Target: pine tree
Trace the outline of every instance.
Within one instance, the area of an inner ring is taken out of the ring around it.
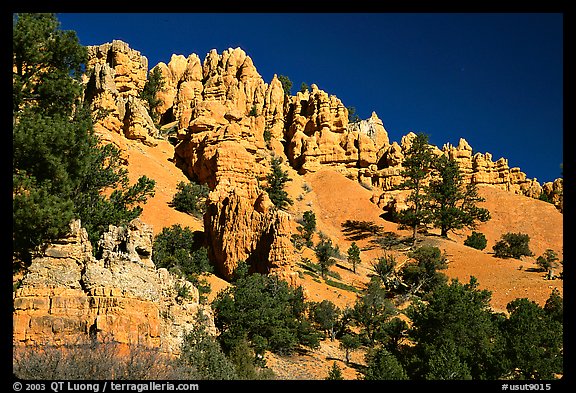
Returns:
[[[432,180],[426,190],[430,202],[430,206],[432,221],[436,227],[441,228],[441,236],[447,237],[449,231],[465,228],[475,228],[477,221],[485,222],[490,219],[490,212],[486,209],[477,207],[476,203],[485,201],[478,194],[477,184],[473,183],[469,183],[465,185],[457,162],[443,155],[433,160],[433,167],[438,177]]]
[[[326,380],[342,380],[344,379],[340,368],[334,361],[332,366],[329,370],[328,376],[327,376]]]
[[[413,232],[412,238],[414,245],[416,241],[417,231],[420,226],[429,222],[430,216],[430,211],[428,205],[428,198],[425,192],[425,185],[430,175],[432,169],[433,155],[430,145],[428,143],[428,136],[423,133],[418,133],[412,141],[412,143],[405,156],[403,163],[404,170],[400,173],[405,179],[398,187],[412,190],[406,201],[409,205],[408,208],[399,212],[398,217],[401,224],[412,228]]]
[[[149,74],[148,78],[145,84],[143,89],[140,94],[140,98],[141,98],[147,102],[150,115],[156,125],[159,121],[159,115],[156,109],[163,101],[157,97],[157,93],[162,89],[165,83],[163,79],[162,73],[159,67],[155,67]]]
[[[360,249],[355,242],[352,242],[348,250],[348,262],[352,264],[353,268],[353,272],[356,273],[356,265],[361,263],[360,253]]]
[[[331,266],[335,264],[336,260],[333,258],[336,254],[336,249],[332,246],[332,242],[329,238],[322,236],[320,242],[315,246],[315,251],[320,269],[321,275],[324,279]]]
[[[142,210],[140,206],[153,192],[154,182],[143,175],[134,185],[129,186],[127,171],[121,167],[120,152],[110,144],[102,146],[95,135],[90,112],[82,100],[82,85],[79,81],[87,59],[87,49],[80,45],[74,32],[59,30],[59,23],[54,14],[16,14],[13,21],[13,237],[14,253],[18,260],[15,269],[32,261],[32,253],[48,242],[66,234],[71,218],[80,218],[94,244],[110,224],[122,225],[139,216]]]
[[[282,159],[278,157],[273,157],[271,161],[271,171],[267,176],[268,185],[265,189],[274,205],[279,209],[283,209],[292,204],[292,200],[288,197],[288,193],[283,189],[286,183],[291,180],[288,176],[288,171],[283,171],[281,167]]]
[[[340,343],[339,347],[345,351],[345,362],[348,366],[350,363],[350,352],[355,350],[359,348],[361,344],[360,339],[357,334],[349,333],[345,333],[340,339]]]
[[[278,77],[279,82],[280,81],[284,91],[285,95],[290,96],[293,83],[292,82],[289,78],[288,76],[280,75]]]

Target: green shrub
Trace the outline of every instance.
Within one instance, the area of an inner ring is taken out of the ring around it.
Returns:
[[[239,341],[245,338],[249,341],[256,354],[262,354],[267,350],[282,354],[291,353],[301,345],[314,348],[319,345],[320,333],[314,330],[306,318],[306,309],[302,287],[293,288],[285,281],[275,276],[267,276],[257,273],[240,276],[233,285],[220,292],[212,303],[216,328],[220,331],[219,340],[226,352],[237,345]]]
[[[178,223],[170,227],[163,228],[162,232],[155,236],[153,247],[153,258],[155,265],[159,268],[165,268],[172,272],[185,278],[198,288],[200,295],[201,301],[205,300],[203,295],[212,291],[208,283],[201,277],[202,273],[209,272],[213,272],[213,267],[210,263],[208,257],[207,248],[203,246],[200,238],[201,232],[193,232],[190,228],[186,227],[182,228]]]
[[[487,239],[483,233],[473,231],[471,235],[470,234],[464,242],[464,245],[480,250],[482,250],[486,247],[487,243]]]
[[[513,258],[518,259],[522,256],[532,256],[533,254],[529,248],[529,242],[530,240],[529,235],[520,233],[507,233],[502,235],[501,239],[493,247],[493,249],[496,257],[505,258]]]
[[[177,186],[178,191],[174,196],[170,205],[179,211],[199,217],[205,212],[205,199],[207,198],[209,191],[208,185],[200,185],[202,184],[180,182]]]

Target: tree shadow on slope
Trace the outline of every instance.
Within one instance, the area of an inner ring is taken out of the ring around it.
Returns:
[[[382,235],[383,231],[383,227],[376,224],[372,221],[347,220],[342,224],[342,232],[346,235],[346,239],[354,241],[358,240],[362,240],[370,237]]]

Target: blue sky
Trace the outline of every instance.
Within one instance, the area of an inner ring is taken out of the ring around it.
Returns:
[[[351,13],[225,13],[172,14],[156,13],[84,14],[58,13],[62,29],[76,31],[82,45],[94,45],[121,39],[147,57],[150,68],[161,61],[168,62],[172,54],[198,54],[202,60],[213,47],[220,53],[227,48],[241,47],[245,50],[266,82],[270,82],[274,74],[288,76],[293,83],[293,94],[304,81],[337,96],[347,106],[354,106],[360,118],[368,118],[374,110],[382,120],[391,140],[398,141],[410,131],[428,133],[431,143],[441,147],[446,143],[458,144],[460,137],[464,137],[476,152],[491,152],[494,161],[501,157],[508,158],[510,167],[519,167],[530,178],[537,178],[540,183],[560,177],[563,157],[563,16],[558,13]]]

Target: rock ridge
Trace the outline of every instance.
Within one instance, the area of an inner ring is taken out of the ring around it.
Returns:
[[[136,218],[124,227],[110,226],[98,244],[100,259],[95,258],[86,231],[77,219],[71,223],[69,236],[49,245],[43,253],[35,258],[22,280],[20,286],[13,294],[13,345],[54,343],[58,344],[73,343],[89,337],[125,344],[135,344],[153,347],[170,354],[178,354],[185,333],[194,327],[196,313],[200,311],[209,316],[213,315],[210,307],[200,303],[198,290],[190,283],[171,274],[165,269],[156,269],[152,259],[152,228]],[[188,298],[181,298],[176,288],[185,286],[188,290]],[[214,318],[208,318],[208,330],[215,335]]]

